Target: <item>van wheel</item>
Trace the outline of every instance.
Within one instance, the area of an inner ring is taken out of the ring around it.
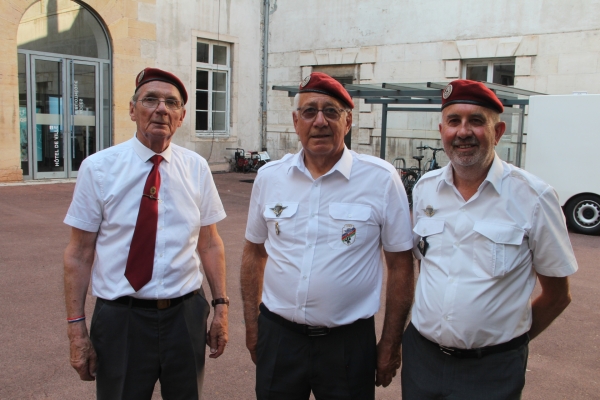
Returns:
[[[583,194],[575,197],[569,201],[564,210],[568,224],[572,230],[578,233],[594,235],[600,234],[600,197],[592,194]]]

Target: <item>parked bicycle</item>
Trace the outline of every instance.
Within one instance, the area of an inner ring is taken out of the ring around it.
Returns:
[[[247,152],[241,148],[225,148],[228,150],[235,150],[234,158],[230,159],[231,166],[234,172],[257,172],[259,168],[266,164],[266,163],[270,161],[270,157],[266,151],[260,151],[262,152],[254,151]]]
[[[422,170],[421,163],[424,157],[423,155],[413,156],[413,159],[417,160],[418,164],[418,168],[414,166],[406,168],[406,163],[404,159],[400,157],[397,158],[392,162],[400,174],[403,185],[407,194],[410,208],[412,205],[412,190],[419,179],[427,172],[441,168],[437,160],[436,155],[439,151],[444,151],[444,148],[435,148],[428,146],[418,146],[417,150],[432,150],[433,153],[431,158],[427,161]],[[399,167],[400,163],[404,166]]]

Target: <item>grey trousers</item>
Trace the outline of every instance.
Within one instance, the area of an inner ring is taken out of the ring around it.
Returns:
[[[160,380],[162,397],[166,400],[200,400],[204,374],[207,317],[211,308],[202,294],[196,294],[177,305],[163,310],[131,307],[97,299],[91,326],[91,339],[98,357],[97,382],[97,399],[102,400],[147,400],[151,399],[156,381]]]
[[[524,344],[517,349],[488,355],[481,358],[461,359],[444,354],[436,345],[422,337],[411,322],[403,335],[402,350],[402,368],[401,375],[403,400],[423,400],[427,399],[462,400],[499,400],[520,399],[525,382],[525,376],[528,354],[528,345]]]

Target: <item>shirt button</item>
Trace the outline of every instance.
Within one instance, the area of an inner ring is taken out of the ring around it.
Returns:
[[[161,232],[163,229],[162,225],[161,227],[158,228]]]
[[[160,255],[159,253],[159,257],[162,258],[163,256],[162,252]]]
[[[454,281],[454,279],[453,278],[449,278],[449,283],[453,283]]]
[[[308,248],[312,248],[314,246],[312,244],[308,244]]]
[[[459,247],[459,243],[458,242],[454,242],[454,246],[457,247]]]
[[[312,215],[311,213],[311,217],[315,217],[315,216],[314,212]]]
[[[451,318],[448,316],[443,317],[446,319],[444,320],[448,320]]]
[[[306,274],[304,277],[303,275],[303,279],[306,280],[307,278]]]

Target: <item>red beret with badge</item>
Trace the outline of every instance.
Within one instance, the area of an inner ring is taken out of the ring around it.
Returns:
[[[480,106],[491,109],[499,113],[503,112],[504,108],[501,102],[493,91],[480,82],[469,80],[456,80],[449,83],[442,91],[442,109],[453,104],[471,104]]]
[[[143,85],[150,82],[155,81],[161,81],[169,83],[176,87],[179,91],[182,97],[184,104],[187,103],[188,95],[184,85],[181,80],[171,73],[160,69],[154,68],[146,68],[137,75],[136,80],[136,92]]]
[[[354,103],[351,97],[345,88],[336,80],[327,74],[319,72],[313,72],[302,81],[299,87],[299,93],[313,92],[328,95],[341,101],[352,109],[354,107]]]

